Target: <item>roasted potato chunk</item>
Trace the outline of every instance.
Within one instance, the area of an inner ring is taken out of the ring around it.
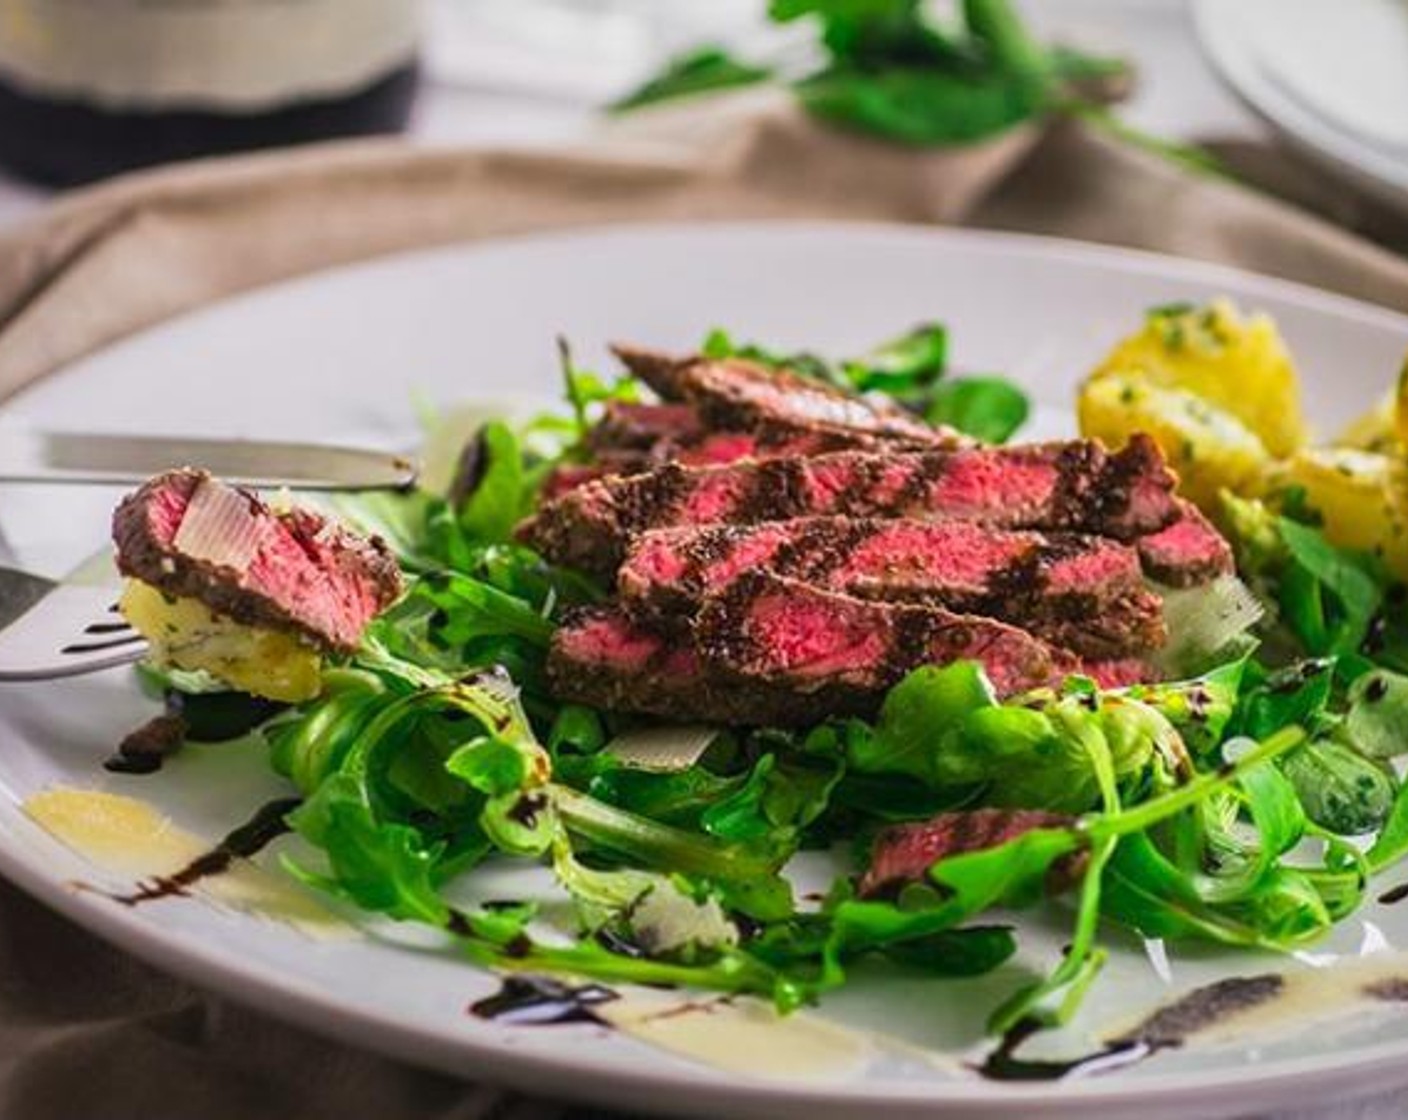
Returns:
[[[1244,317],[1230,301],[1218,300],[1206,306],[1176,305],[1151,311],[1140,330],[1121,341],[1091,374],[1092,380],[1142,373],[1152,386],[1183,391],[1222,409],[1256,437],[1271,457],[1286,457],[1306,443],[1307,433],[1301,405],[1299,382],[1290,356],[1273,320],[1263,313]]]
[[[149,641],[154,662],[188,670],[204,670],[237,689],[278,701],[301,702],[317,696],[321,689],[321,655],[293,634],[243,625],[217,615],[196,599],[167,596],[149,584],[129,579],[119,605],[123,616]]]
[[[1408,468],[1398,458],[1352,448],[1307,448],[1277,466],[1267,480],[1273,491],[1301,493],[1305,504],[1321,516],[1326,539],[1339,546],[1378,555],[1397,576],[1408,578]]]
[[[1336,446],[1389,455],[1401,455],[1404,448],[1398,433],[1398,395],[1390,392],[1369,410],[1355,419],[1343,430],[1335,441]]]
[[[1217,511],[1219,493],[1224,487],[1242,495],[1257,493],[1271,460],[1261,439],[1233,415],[1187,390],[1158,385],[1142,372],[1105,375],[1086,383],[1077,401],[1081,434],[1120,447],[1136,432],[1146,432],[1157,442],[1180,479],[1180,491],[1207,512]]]

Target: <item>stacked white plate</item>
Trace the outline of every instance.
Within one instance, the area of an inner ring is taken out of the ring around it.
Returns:
[[[1399,209],[1408,211],[1408,4],[1401,0],[1194,0],[1198,31],[1203,47],[1226,82],[1244,102],[1305,155]]]

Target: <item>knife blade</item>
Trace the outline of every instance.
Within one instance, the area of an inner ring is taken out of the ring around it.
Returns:
[[[419,467],[413,460],[386,452],[330,445],[244,440],[9,430],[0,432],[0,482],[136,485],[169,468],[200,467],[228,482],[259,488],[287,487],[304,490],[361,490],[409,488],[416,480]]]

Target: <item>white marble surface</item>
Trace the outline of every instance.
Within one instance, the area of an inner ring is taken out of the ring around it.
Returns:
[[[1161,135],[1184,138],[1260,135],[1260,127],[1219,83],[1198,51],[1186,5],[1178,0],[1027,0],[1025,8],[1045,35],[1135,58],[1142,74],[1139,89],[1124,111],[1131,122]],[[507,90],[488,66],[480,81],[473,75],[474,60],[494,55],[494,44],[478,41],[462,52],[463,42],[440,45],[432,78],[418,109],[412,134],[423,142],[435,144],[540,144],[575,135],[588,126],[593,116],[593,101],[570,88],[532,89],[529,82]],[[1395,1120],[1408,1115],[1407,1094],[1277,1115],[1273,1120]],[[0,227],[17,222],[43,207],[45,193],[0,177]],[[715,0],[654,0],[659,6],[680,8],[679,18],[698,20],[700,7]],[[467,7],[478,0],[440,0],[441,5]],[[730,0],[730,18],[736,27],[738,4]],[[452,81],[443,71],[456,70]],[[460,18],[451,10],[450,24]]]

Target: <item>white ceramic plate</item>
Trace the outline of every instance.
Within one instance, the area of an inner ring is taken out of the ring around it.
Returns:
[[[847,353],[927,318],[951,324],[957,365],[1011,372],[1042,405],[1035,432],[1068,432],[1072,388],[1093,359],[1152,305],[1225,293],[1276,314],[1306,373],[1311,415],[1329,432],[1382,390],[1396,369],[1408,332],[1404,317],[1311,290],[1202,264],[1047,240],[878,226],[723,225],[629,228],[456,247],[341,269],[239,298],[143,334],[81,363],[8,404],[0,419],[123,430],[366,440],[399,447],[414,438],[413,392],[441,401],[556,393],[553,335],[565,331],[586,360],[604,359],[603,344],[613,337],[688,349],[714,324],[769,343]],[[893,1116],[1153,1117],[1238,1114],[1383,1086],[1408,1077],[1408,1014],[1371,1010],[1281,1037],[1171,1052],[1115,1075],[1037,1086],[986,1083],[941,1055],[974,1054],[983,1012],[1016,983],[1023,967],[1048,967],[1062,946],[1070,916],[1057,908],[1023,916],[1023,956],[981,981],[928,982],[878,972],[826,1002],[818,1015],[873,1043],[827,1071],[749,1077],[680,1058],[596,1027],[508,1028],[466,1015],[466,1004],[496,986],[429,938],[317,937],[200,895],[128,909],[71,884],[123,885],[122,877],[95,867],[37,827],[19,808],[28,796],[51,786],[94,787],[141,796],[200,837],[216,839],[280,786],[250,746],[191,748],[155,777],[117,777],[99,768],[118,736],[151,710],[122,672],[0,694],[0,870],[72,918],[164,968],[315,1029],[469,1077],[500,1079],[532,1090],[653,1110],[708,1115],[844,1117],[881,1109]],[[1167,966],[1155,967],[1139,942],[1112,931],[1115,956],[1063,1046],[1079,1050],[1091,1036],[1199,983],[1279,967],[1307,970],[1338,955],[1408,945],[1408,908],[1370,906],[1302,961],[1169,946]],[[57,568],[99,545],[112,493],[8,490],[0,494],[0,525],[28,561]],[[536,890],[542,881],[533,873],[495,873],[495,894]]]
[[[1231,89],[1252,109],[1308,157],[1399,209],[1408,209],[1408,8],[1393,0],[1195,0],[1195,15],[1201,45]]]

